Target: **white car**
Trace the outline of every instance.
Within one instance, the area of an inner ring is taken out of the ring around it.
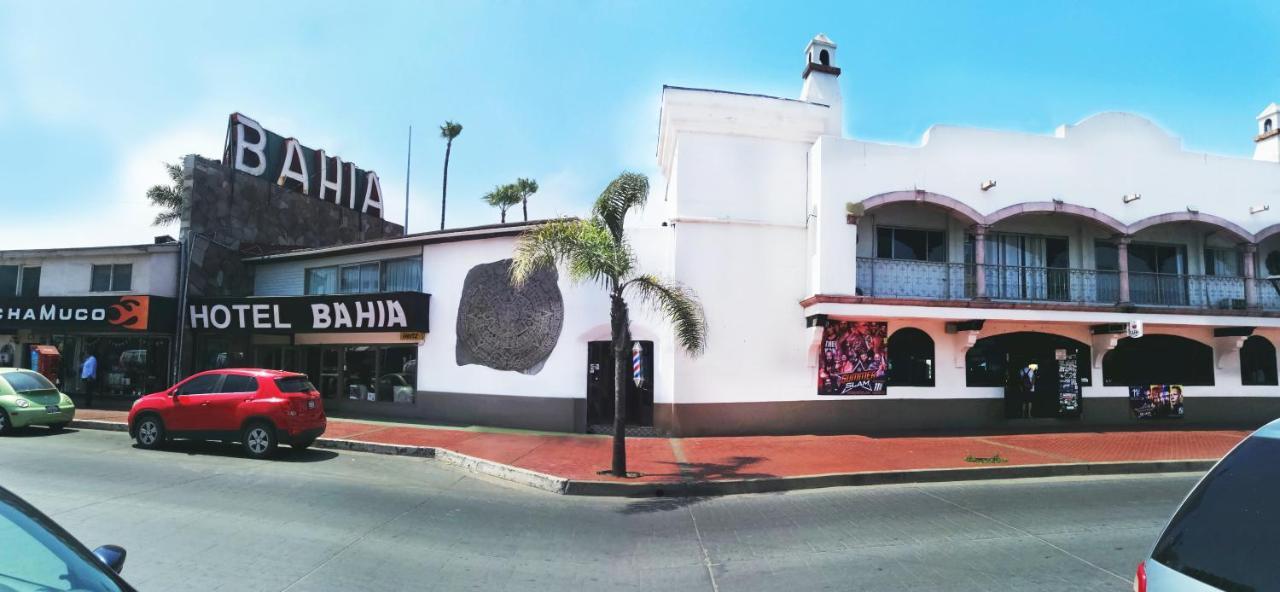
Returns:
[[[1251,591],[1280,590],[1280,429],[1280,419],[1261,428],[1243,440],[1205,475],[1183,502],[1161,534],[1148,557],[1138,565],[1134,586],[1135,592],[1198,591]]]

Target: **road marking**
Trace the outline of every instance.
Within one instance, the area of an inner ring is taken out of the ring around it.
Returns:
[[[691,519],[697,542],[702,553],[704,566],[707,570],[713,592],[719,592],[718,585],[714,573],[714,565],[709,557],[709,553],[705,545],[697,523],[696,517],[692,511],[692,503],[685,503],[685,508]]]

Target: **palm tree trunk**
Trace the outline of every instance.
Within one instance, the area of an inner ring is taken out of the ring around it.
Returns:
[[[614,427],[612,465],[611,471],[614,476],[623,477],[627,476],[625,438],[627,380],[630,375],[627,352],[627,343],[629,338],[627,305],[623,299],[620,290],[615,289],[612,298],[611,315],[612,343],[614,362]]]
[[[522,200],[523,217],[524,221],[528,222],[527,205],[527,198]]]
[[[448,169],[451,150],[452,138],[447,141],[446,153],[444,163],[442,190],[442,199],[441,218],[440,229],[444,231],[445,225],[445,213],[447,201],[447,187]]]
[[[500,223],[505,223],[505,219],[506,209],[504,208],[500,210]]]

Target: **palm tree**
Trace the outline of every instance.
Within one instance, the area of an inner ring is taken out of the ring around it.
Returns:
[[[147,190],[146,197],[152,205],[163,209],[153,219],[153,226],[161,226],[170,224],[181,219],[182,211],[185,202],[183,188],[183,173],[181,164],[163,163],[171,181],[170,185],[155,184]]]
[[[518,240],[511,268],[512,282],[519,286],[538,270],[564,264],[572,281],[594,280],[609,292],[615,391],[612,475],[626,477],[625,427],[626,381],[629,375],[628,344],[630,340],[627,296],[636,297],[662,315],[673,325],[675,339],[690,356],[697,356],[705,349],[707,328],[703,308],[691,290],[677,283],[638,272],[634,253],[624,235],[624,219],[631,209],[644,207],[648,192],[648,178],[642,174],[626,172],[610,183],[595,202],[590,220],[562,219],[546,223],[524,232]]]
[[[499,207],[501,214],[500,222],[504,224],[507,210],[517,204],[521,203],[521,194],[515,184],[505,184],[507,185],[496,186],[494,190],[483,196],[484,201],[490,206]]]
[[[463,128],[461,124],[451,121],[446,121],[440,128],[440,136],[447,140],[446,152],[444,162],[444,170],[442,186],[442,193],[441,230],[445,229],[445,212],[447,201],[447,189],[448,169],[452,143],[455,138],[459,136]]]
[[[539,187],[535,179],[518,178],[515,184],[517,189],[520,194],[523,212],[523,220],[528,222],[527,201],[530,196],[538,191]]]

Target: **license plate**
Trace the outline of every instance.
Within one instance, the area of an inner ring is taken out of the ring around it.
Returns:
[[[46,405],[46,413],[60,413],[60,408],[56,405]]]
[[[310,409],[314,409],[317,403],[313,400],[308,400],[307,403],[307,408]]]

